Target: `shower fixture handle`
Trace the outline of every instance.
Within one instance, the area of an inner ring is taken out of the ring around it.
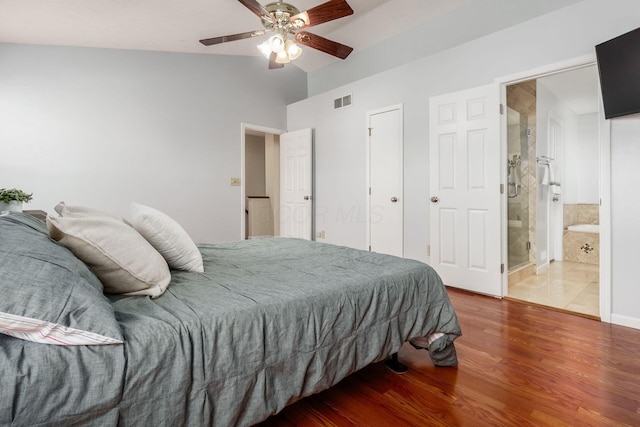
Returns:
[[[439,202],[439,198],[436,196],[434,196],[430,198],[430,201],[433,203],[437,203]]]

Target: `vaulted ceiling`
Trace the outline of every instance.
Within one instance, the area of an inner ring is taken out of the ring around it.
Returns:
[[[197,41],[206,38],[263,29],[258,17],[236,0],[0,0],[0,42],[179,52],[232,55],[260,55],[256,47],[260,40],[247,39],[206,47]],[[512,25],[514,11],[528,19],[579,0],[419,0],[347,0],[354,11],[353,15],[313,27],[309,31],[352,47],[357,52],[416,27],[441,19],[453,13],[476,13],[479,5],[487,5],[486,12],[494,22],[497,16]],[[340,59],[306,47],[301,57],[294,62],[296,66],[307,72],[316,70]],[[300,10],[307,10],[323,2],[323,0],[288,0]],[[480,25],[485,17],[477,16],[477,20]],[[272,0],[260,0],[263,5]]]

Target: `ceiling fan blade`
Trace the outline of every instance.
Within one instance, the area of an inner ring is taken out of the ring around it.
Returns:
[[[284,67],[284,64],[276,62],[276,58],[277,54],[274,52],[272,52],[269,59],[269,69],[273,69],[282,68]]]
[[[304,23],[298,24],[297,28],[304,28],[320,24],[347,16],[348,16],[354,13],[353,9],[349,6],[345,0],[330,0],[326,2],[290,18],[290,22],[294,23],[298,20],[300,20]]]
[[[259,17],[264,18],[269,21],[272,21],[272,16],[268,10],[262,5],[255,0],[237,0]]]
[[[342,59],[346,59],[353,50],[353,48],[305,31],[303,31],[295,34],[296,41],[301,44],[324,52]]]
[[[200,40],[199,42],[206,46],[208,46],[227,42],[244,39],[261,36],[267,32],[263,30],[254,31],[236,34],[205,39]]]

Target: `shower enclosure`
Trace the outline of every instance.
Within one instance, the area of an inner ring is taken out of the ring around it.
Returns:
[[[512,108],[508,108],[508,146],[507,169],[508,219],[508,264],[510,269],[519,267],[530,262],[531,241],[530,236],[530,181],[530,163],[529,158],[531,133],[527,114],[519,112]],[[533,166],[535,171],[535,160]]]

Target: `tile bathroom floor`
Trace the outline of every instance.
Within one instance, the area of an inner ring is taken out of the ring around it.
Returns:
[[[526,301],[584,315],[599,318],[599,266],[595,265],[565,261],[555,261],[538,274],[530,276],[516,283],[509,285],[508,298]]]

